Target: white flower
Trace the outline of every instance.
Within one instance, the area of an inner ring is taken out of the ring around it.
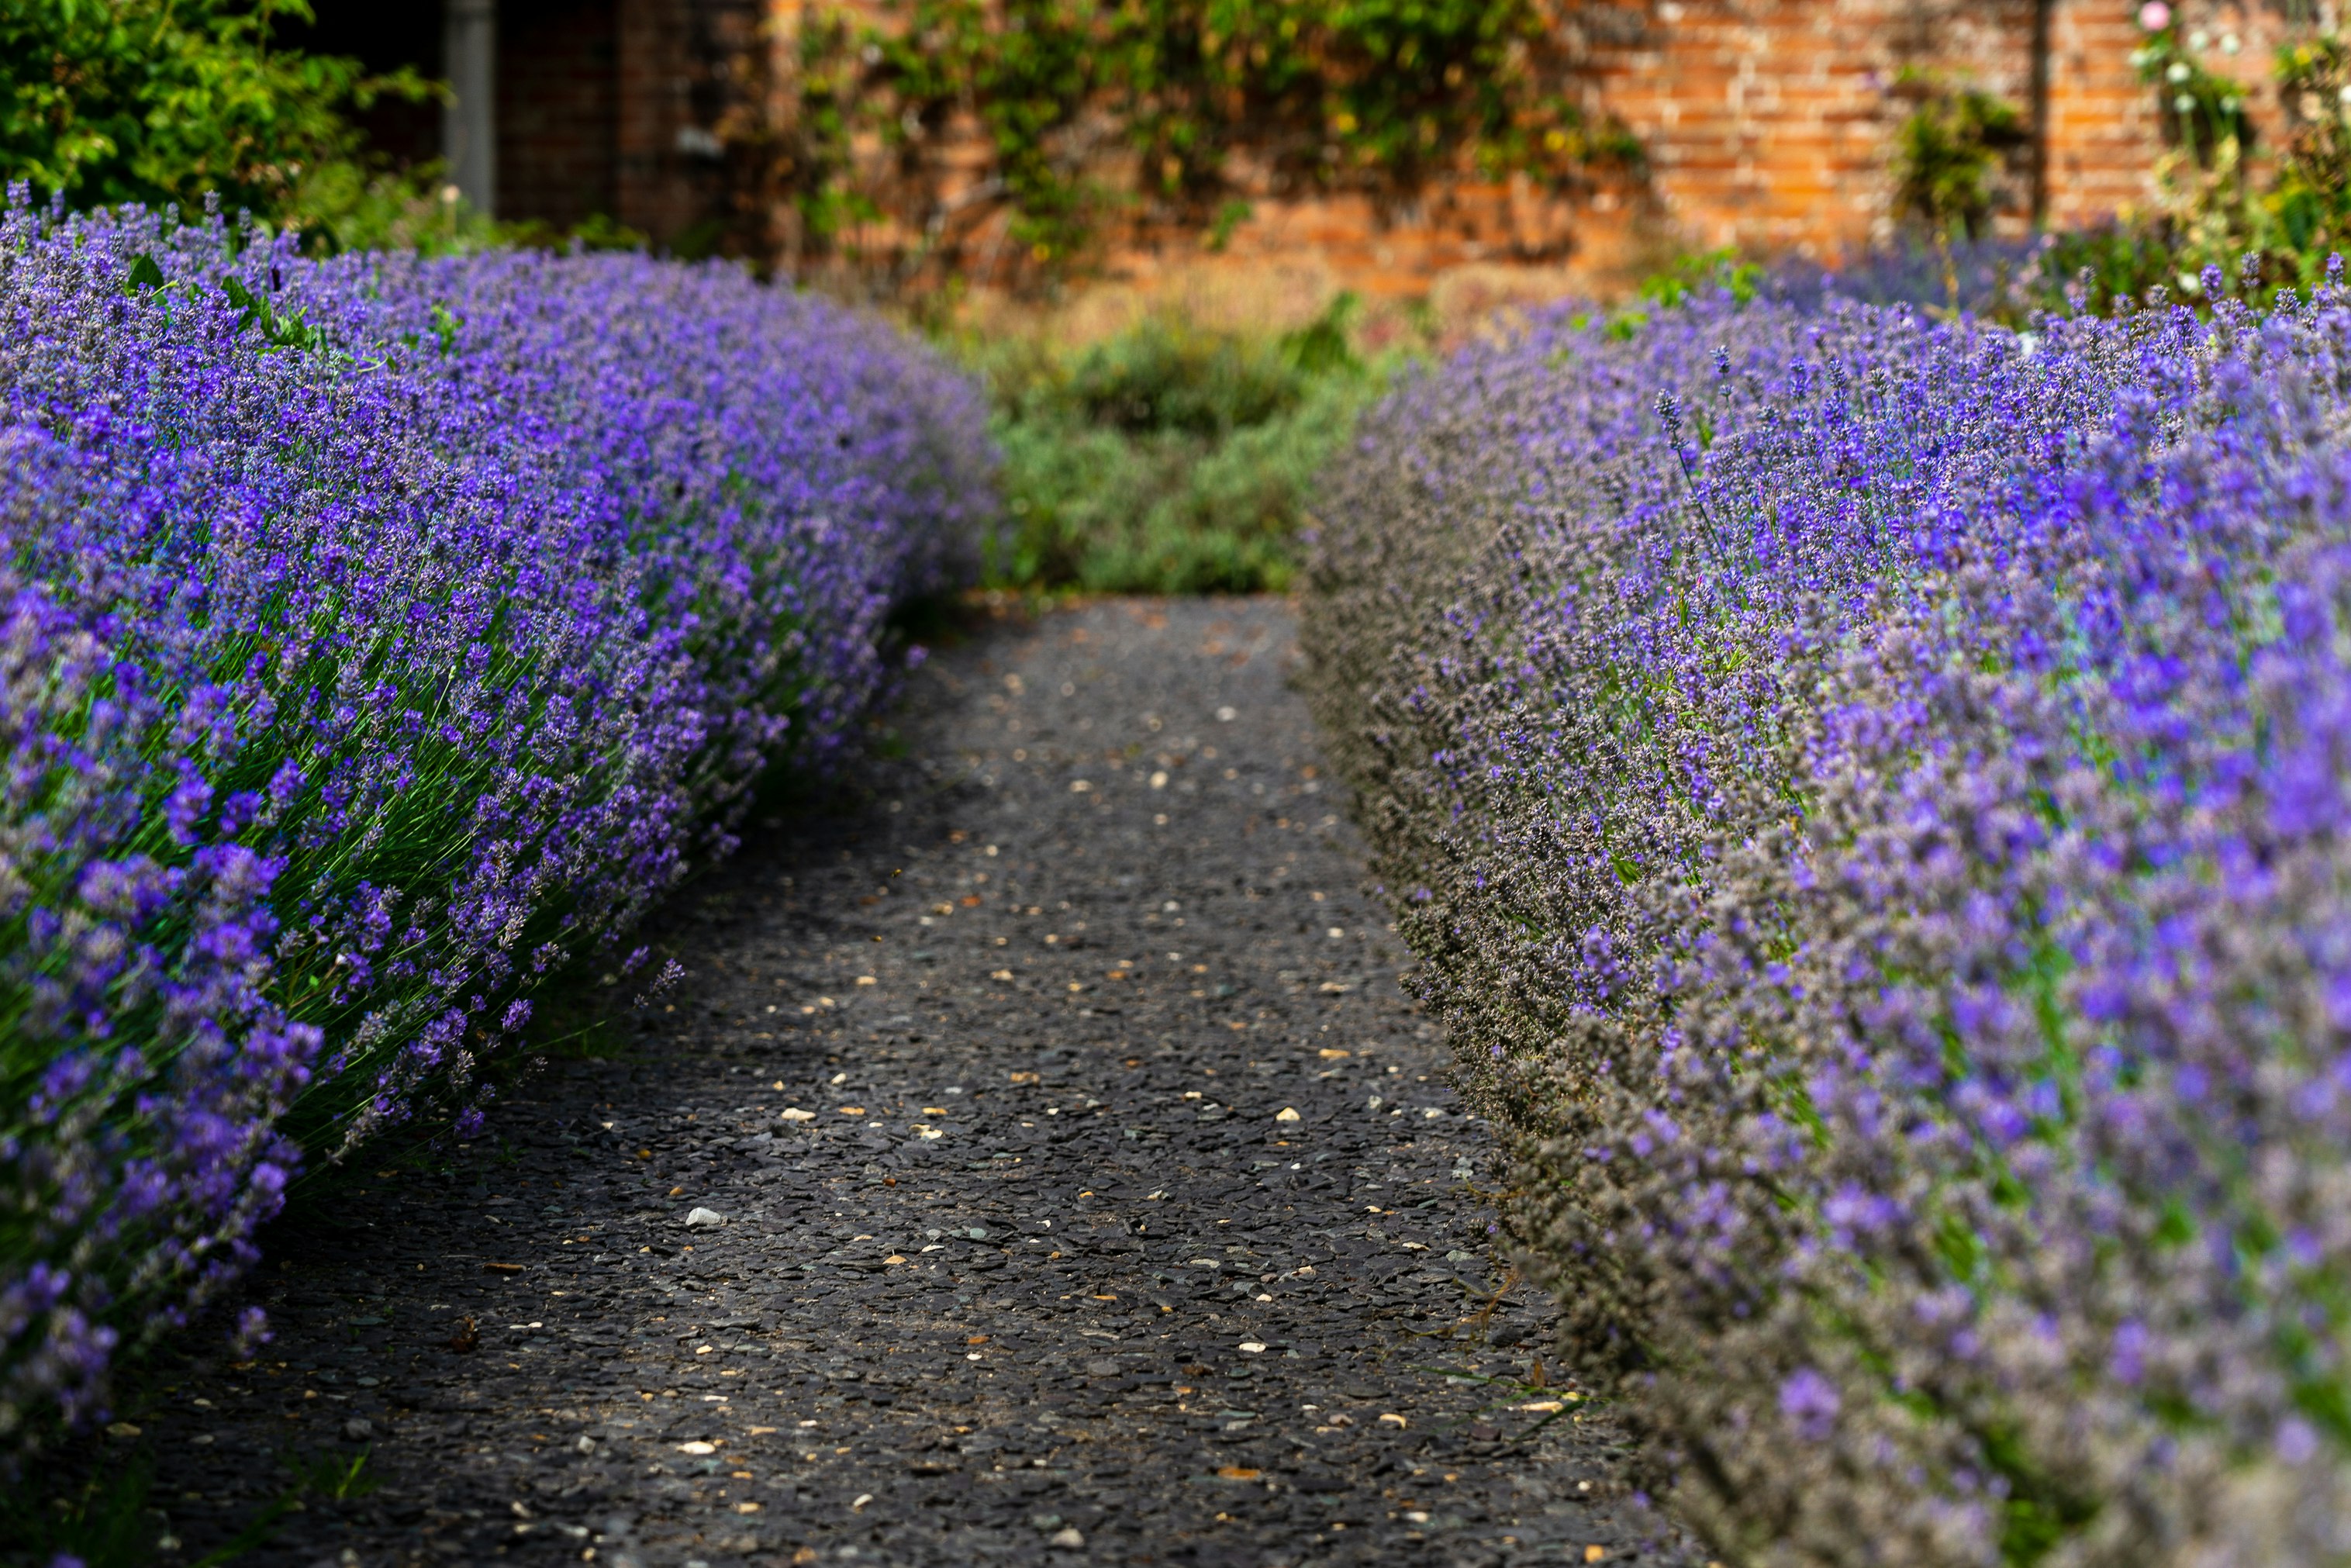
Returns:
[[[2190,79],[2193,71],[2186,62],[2176,61],[2167,69],[2166,76],[2167,80],[2174,84],[2184,83]]]

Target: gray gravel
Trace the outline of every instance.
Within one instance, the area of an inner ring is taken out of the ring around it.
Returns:
[[[927,665],[895,719],[905,744],[861,810],[758,834],[655,932],[689,969],[617,1057],[562,1062],[528,1082],[452,1166],[369,1178],[280,1226],[253,1294],[270,1307],[277,1337],[249,1368],[190,1363],[156,1379],[131,1421],[159,1462],[152,1499],[183,1563],[221,1545],[302,1473],[308,1496],[246,1561],[274,1564],[590,1561],[601,1564],[1065,1562],[1268,1564],[1704,1561],[1619,1485],[1615,1434],[1554,1369],[1538,1387],[1544,1305],[1489,1254],[1489,1140],[1446,1088],[1442,1047],[1395,984],[1405,956],[1359,883],[1354,845],[1289,675],[1293,623],[1279,601],[1109,602],[998,625]]]

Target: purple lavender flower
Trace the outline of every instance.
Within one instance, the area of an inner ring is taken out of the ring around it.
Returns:
[[[1813,308],[1705,297],[1630,329],[1562,311],[1400,385],[1328,484],[1306,633],[1317,703],[1363,798],[1381,883],[1416,891],[1395,909],[1475,1095],[1520,1141],[1513,1227],[1555,1289],[1587,1371],[1617,1379],[1686,1514],[1741,1554],[1776,1562],[1924,1565],[2014,1562],[2025,1546],[2079,1563],[2327,1560],[2350,1549],[2351,1317],[2351,302],[2335,283],[2263,317],[2225,302],[2201,320],[2158,298],[2115,319],[2043,319],[2028,342],[2000,328],[1825,298]]]
[[[1803,1366],[1791,1374],[1780,1384],[1778,1406],[1799,1436],[1809,1441],[1819,1442],[1831,1434],[1842,1403],[1836,1385],[1813,1367]]]
[[[835,767],[894,676],[883,622],[896,603],[959,581],[977,559],[991,465],[977,390],[880,325],[729,270],[610,256],[298,257],[283,239],[139,214],[45,216],[16,193],[0,218],[0,1164],[15,1223],[0,1249],[0,1442],[21,1440],[42,1411],[94,1412],[110,1357],[191,1318],[238,1276],[305,1155],[337,1154],[381,1125],[425,1113],[479,1123],[482,1061],[528,1023],[528,991],[575,961],[614,962],[628,927],[697,861],[724,852],[760,769]],[[230,278],[320,328],[325,348],[273,347],[223,292]],[[142,255],[166,277],[159,289],[127,282]]]

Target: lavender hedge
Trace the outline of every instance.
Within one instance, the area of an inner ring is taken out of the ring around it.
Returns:
[[[1308,627],[1314,696],[1357,785],[1382,877],[1479,1102],[1519,1136],[1510,1225],[1562,1304],[1572,1364],[1614,1387],[1683,1512],[1738,1564],[2278,1564],[2351,1561],[2351,295],[2335,284],[2262,318],[2225,304],[2208,320],[2158,301],[2120,319],[2044,319],[2029,336],[1886,308],[1694,302],[1631,330],[1555,317],[1412,381],[1370,416],[1324,497]]]
[[[99,1412],[111,1359],[192,1317],[255,1257],[253,1238],[298,1166],[423,1112],[478,1119],[481,1062],[524,1030],[534,988],[572,963],[626,975],[623,933],[695,861],[725,851],[755,776],[773,762],[823,768],[887,685],[884,619],[895,605],[974,570],[992,471],[977,392],[887,329],[728,270],[609,256],[365,255],[319,264],[217,223],[39,214],[16,197],[0,225],[0,1443]]]

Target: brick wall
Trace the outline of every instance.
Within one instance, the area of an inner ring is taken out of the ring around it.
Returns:
[[[709,250],[742,219],[720,139],[757,72],[761,0],[500,0],[499,136],[501,217],[539,219],[562,228],[601,214],[668,246]]]
[[[1287,267],[1375,296],[1426,295],[1464,271],[1507,290],[1516,272],[1532,287],[1610,287],[1678,250],[1729,246],[1827,258],[1893,237],[1892,140],[1911,105],[1892,89],[1906,66],[1969,79],[2023,109],[2030,101],[2034,0],[1568,0],[1562,15],[1581,68],[1574,88],[1593,110],[1620,118],[1644,142],[1651,166],[1645,184],[1606,183],[1569,199],[1514,184],[1449,182],[1390,201],[1253,189],[1239,182],[1254,210],[1218,256],[1202,255],[1199,234],[1155,225],[1145,204],[1109,246],[1111,277],[1144,287],[1171,274]],[[2152,89],[2139,82],[2130,57],[2141,42],[2135,0],[2054,0],[2051,16],[2046,177],[2049,219],[2063,225],[2094,222],[2144,204],[2162,146]],[[2228,64],[2249,81],[2256,119],[2277,122],[2265,70],[2289,5],[2307,13],[2303,27],[2333,20],[2302,0],[2250,5],[2184,0],[2182,22],[2239,36],[2243,47]],[[1995,228],[2022,234],[2029,223],[2027,180],[2007,179]],[[953,140],[932,153],[966,187],[984,168],[986,153]],[[982,285],[1013,282],[1018,257],[980,243]],[[982,241],[1000,214],[958,207],[954,221]],[[783,37],[812,0],[768,0]],[[887,16],[883,0],[853,0],[866,16]],[[918,225],[875,230],[883,243]]]
[[[1594,96],[1626,120],[1650,147],[1664,210],[1696,244],[1792,248],[1823,256],[1891,237],[1890,141],[1907,108],[1886,90],[1906,65],[1966,77],[2022,108],[2029,101],[2032,0],[1688,0],[1620,10],[1592,48]],[[2050,221],[2063,225],[2094,222],[2145,203],[2161,145],[2152,89],[2140,82],[2129,57],[2141,43],[2134,0],[2056,0],[2052,12],[2047,180]],[[2256,114],[2276,121],[2262,73],[2285,26],[2273,9],[2192,4],[2179,6],[2187,24],[2241,37],[2232,66],[2253,85]],[[2001,227],[2021,232],[2026,216],[2019,183]]]
[[[1964,60],[1980,85],[2015,102],[2025,97],[2032,0],[1683,0],[1618,18],[1592,46],[1592,95],[1627,123],[1649,148],[1657,194],[1670,216],[1696,245],[1816,251],[1889,236],[1886,131],[1896,118],[1886,90],[1905,66],[1938,67]]]
[[[1233,161],[1237,186],[1253,210],[1218,255],[1205,254],[1201,235],[1138,203],[1107,250],[1111,277],[1143,287],[1177,273],[1280,269],[1379,297],[1424,296],[1472,275],[1480,288],[1608,287],[1681,249],[1734,246],[1826,257],[1891,236],[1890,141],[1908,107],[1889,89],[1906,65],[1965,76],[2022,107],[2029,96],[2033,0],[1562,0],[1562,16],[1586,107],[1625,121],[1647,149],[1648,176],[1564,196],[1513,183],[1447,182],[1386,198],[1283,192],[1253,176],[1245,149]],[[713,140],[759,131],[760,95],[789,76],[793,33],[804,14],[834,0],[501,0],[500,153],[504,214],[567,225],[601,211],[668,244],[705,240],[718,228],[791,259],[796,234],[789,209],[755,195]],[[2052,222],[2087,223],[2145,202],[2160,142],[2153,90],[2136,79],[2137,0],[2053,0],[2046,181]],[[959,233],[982,286],[1019,283],[1021,261],[1001,240],[1006,214],[979,193],[989,154],[975,125],[935,142],[931,210],[891,214],[864,237],[887,249]],[[2289,7],[2307,13],[2300,26],[2332,25],[2332,5],[2278,0],[2249,5],[2184,0],[2183,21],[2242,38],[2233,67],[2252,83],[2256,119],[2277,120],[2264,74]],[[2022,182],[2012,181],[2000,226],[2021,233],[2025,222]],[[851,11],[886,18],[888,0],[846,0]],[[354,6],[320,4],[322,25]]]
[[[1893,238],[1892,139],[1910,106],[1890,90],[1906,65],[1969,79],[2025,109],[2031,98],[2032,0],[1651,0],[1646,4],[1587,4],[1568,13],[1584,49],[1587,102],[1623,120],[1645,143],[1652,170],[1646,192],[1608,192],[1539,219],[1543,246],[1529,246],[1523,223],[1502,246],[1468,222],[1448,235],[1406,235],[1375,222],[1351,235],[1301,232],[1299,213],[1269,211],[1264,235],[1278,248],[1315,244],[1332,251],[1335,275],[1350,286],[1388,292],[1440,286],[1451,267],[1517,264],[1543,273],[1537,281],[1608,287],[1679,247],[1792,251],[1824,259]],[[2046,172],[2048,221],[2060,226],[2091,224],[2145,205],[2163,148],[2153,89],[2140,82],[2131,57],[2142,43],[2135,0],[2055,0],[2051,15]],[[2245,79],[2256,124],[2273,133],[2281,120],[2266,72],[2277,44],[2296,30],[2334,26],[2333,5],[2277,7],[2188,1],[2174,5],[2185,26],[2240,39],[2233,57],[2209,49],[2206,62]],[[2020,235],[2029,226],[2029,181],[2009,179],[1995,229]],[[1420,206],[1429,215],[1494,205],[1493,193],[1462,190]]]
[[[2065,225],[2092,222],[2144,203],[2151,193],[2150,170],[2161,145],[2153,89],[2139,81],[2128,60],[2140,37],[2130,5],[2091,5],[2074,0],[2059,6],[2053,26],[2049,161],[2052,222]],[[2274,35],[2258,31],[2259,43],[2238,55],[2251,78],[2269,57]],[[2259,28],[2266,16],[2212,16],[2222,26]]]
[[[732,242],[765,232],[766,216],[746,212],[742,166],[724,155],[722,143],[758,130],[748,118],[768,76],[763,32],[768,9],[763,0],[618,0],[621,95],[618,215],[625,225],[696,251],[713,249],[723,234]]]

